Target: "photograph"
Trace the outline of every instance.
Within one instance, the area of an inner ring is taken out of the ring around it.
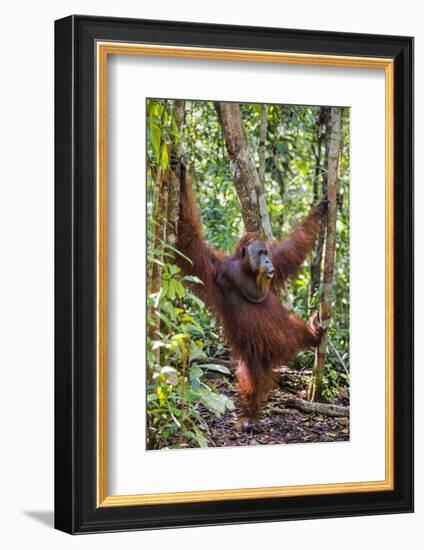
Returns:
[[[147,311],[146,336],[146,386],[146,450],[160,450],[311,443],[346,442],[350,439],[349,409],[350,399],[350,107],[342,106],[242,103],[214,100],[146,98],[146,182],[146,219]]]

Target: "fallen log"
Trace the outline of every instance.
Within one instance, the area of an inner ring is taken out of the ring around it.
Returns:
[[[295,408],[301,410],[305,412],[315,413],[324,415],[336,417],[349,417],[349,408],[344,406],[317,402],[313,402],[305,400],[298,398],[289,398],[285,400],[285,406]]]

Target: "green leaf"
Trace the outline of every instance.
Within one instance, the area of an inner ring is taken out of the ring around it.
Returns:
[[[225,366],[217,364],[201,364],[202,368],[213,371],[219,372],[225,374],[231,374],[231,371]]]
[[[203,448],[208,447],[208,443],[207,439],[204,435],[197,427],[193,427],[193,429],[194,429],[197,442],[201,448]]]
[[[225,412],[226,405],[223,396],[214,393],[207,386],[200,388],[199,392],[201,399],[204,404],[210,411],[215,413],[215,414],[219,415]]]
[[[183,286],[180,282],[180,281],[175,280],[173,281],[176,294],[181,298],[183,298],[185,294],[185,290]]]
[[[162,148],[162,152],[161,165],[162,170],[164,170],[167,168],[168,164],[168,151],[166,146]]]
[[[193,282],[199,284],[204,284],[202,280],[196,276],[187,275],[182,279],[191,282]]]
[[[173,321],[176,321],[177,317],[177,314],[176,309],[171,302],[166,301],[161,304],[161,308],[170,316]]]
[[[173,264],[172,264],[170,265],[169,266],[169,272],[173,275],[174,275],[180,272],[182,270],[179,267]]]
[[[203,376],[203,372],[201,368],[195,363],[191,366],[190,371],[190,378],[192,381],[197,380],[198,380]]]
[[[168,403],[168,408],[172,418],[174,422],[178,427],[179,428],[181,428],[181,425],[179,421],[174,414],[171,408]]]
[[[232,411],[235,410],[235,405],[233,401],[233,400],[228,397],[224,395],[221,396],[223,397],[225,404],[226,408]]]
[[[161,319],[167,326],[169,328],[173,327],[171,322],[166,315],[158,310],[156,310],[155,313],[155,315]]]
[[[162,280],[162,287],[163,295],[168,295],[169,282],[166,280]]]
[[[188,292],[190,293],[186,293],[186,296],[193,302],[201,309],[205,309],[205,305],[204,302],[192,293]]]
[[[156,163],[159,164],[160,149],[161,139],[161,130],[158,125],[153,122],[151,122],[150,126],[150,130],[151,140],[155,155],[156,159]]]
[[[167,294],[167,296],[172,300],[174,300],[175,296],[175,287],[174,285],[175,281],[171,280],[170,279]]]
[[[195,342],[191,342],[190,349],[190,353],[189,358],[190,362],[195,360],[201,358],[205,357],[205,354],[203,350],[198,346],[197,346]]]
[[[193,397],[196,398],[197,398],[197,393],[201,386],[200,380],[195,378],[196,379],[192,379],[191,382],[192,387],[191,388],[194,393]]]

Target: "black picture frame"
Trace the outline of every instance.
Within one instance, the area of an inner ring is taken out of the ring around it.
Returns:
[[[413,511],[413,39],[409,37],[372,35],[285,29],[234,26],[82,16],[73,15],[55,22],[55,527],[71,534],[137,529],[226,524],[408,512]],[[156,504],[141,506],[98,507],[96,496],[96,262],[96,103],[94,90],[96,85],[96,43],[100,40],[234,49],[387,58],[394,59],[394,318],[394,490],[385,491],[171,504]]]

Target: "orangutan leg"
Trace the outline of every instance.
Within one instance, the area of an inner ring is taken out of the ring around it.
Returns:
[[[241,416],[237,423],[237,429],[245,431],[251,431],[258,424],[261,407],[274,383],[271,369],[268,365],[264,366],[257,362],[253,362],[248,365],[240,359],[237,366],[236,374],[241,408]]]

